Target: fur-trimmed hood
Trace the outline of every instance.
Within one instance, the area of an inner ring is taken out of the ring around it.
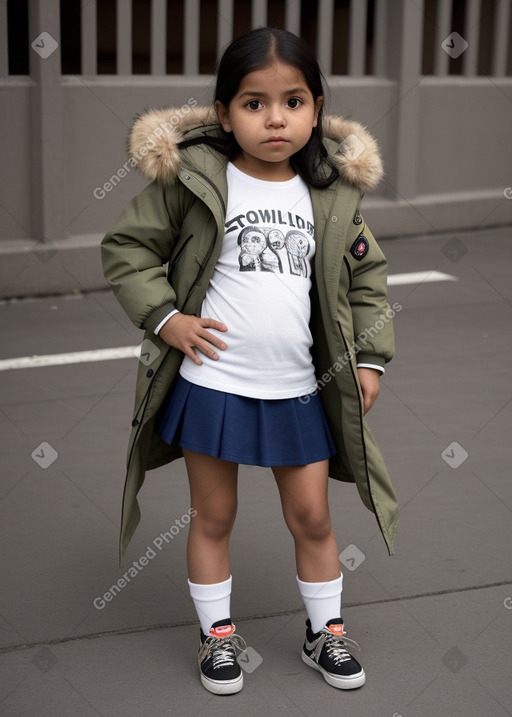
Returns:
[[[181,162],[181,155],[178,145],[183,139],[186,132],[197,127],[218,126],[215,109],[206,107],[192,107],[186,105],[179,108],[151,109],[135,120],[131,131],[128,144],[131,159],[136,162],[141,172],[151,181],[157,179],[162,182],[172,183],[176,180]],[[331,115],[323,117],[323,127],[324,137],[339,144],[332,156],[341,178],[365,192],[374,189],[380,181],[383,175],[382,163],[376,141],[364,127],[357,122]]]

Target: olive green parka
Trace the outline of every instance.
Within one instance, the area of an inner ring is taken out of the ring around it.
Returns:
[[[220,132],[213,110],[204,108],[151,110],[136,121],[130,136],[131,159],[152,183],[132,200],[102,240],[102,257],[105,277],[129,318],[145,332],[138,372],[132,430],[129,442],[120,539],[120,562],[141,517],[137,497],[147,471],[181,457],[181,448],[164,443],[155,431],[184,354],[166,344],[153,330],[174,307],[187,314],[200,315],[201,305],[221,249],[227,200],[226,157],[204,143],[179,150],[178,142],[205,133]],[[387,303],[387,262],[358,209],[364,192],[377,186],[383,172],[375,141],[360,124],[331,116],[323,118],[324,143],[340,177],[326,189],[310,188],[314,215],[316,247],[311,300],[312,351],[318,389],[338,453],[330,460],[330,477],[356,483],[363,504],[374,513],[390,554],[398,521],[398,510],[395,495],[380,451],[362,413],[362,396],[357,375],[356,363],[386,364],[392,358],[394,347],[392,323],[394,312]]]

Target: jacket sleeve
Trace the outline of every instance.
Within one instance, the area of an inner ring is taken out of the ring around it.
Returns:
[[[383,253],[367,225],[363,223],[362,228],[355,240],[349,241],[345,255],[345,259],[348,264],[351,282],[347,296],[352,312],[355,350],[357,351],[357,362],[375,364],[382,367],[393,358],[394,350],[394,336],[392,320],[395,314],[387,302],[387,262]]]
[[[101,243],[101,251],[104,275],[125,312],[135,325],[144,329],[154,330],[163,318],[175,308],[176,294],[168,282],[165,267],[180,234],[180,219],[187,199],[184,195],[185,190],[179,184],[167,188],[155,181],[133,199],[107,232]]]

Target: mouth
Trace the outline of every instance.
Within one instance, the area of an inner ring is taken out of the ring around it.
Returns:
[[[285,144],[289,141],[282,137],[277,136],[275,137],[271,137],[263,143],[267,144],[274,145],[280,145]]]

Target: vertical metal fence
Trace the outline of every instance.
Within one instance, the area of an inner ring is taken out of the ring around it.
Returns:
[[[266,0],[248,0],[236,3],[232,0],[143,0],[63,0],[78,16],[80,59],[74,73],[90,76],[105,72],[99,60],[98,33],[98,11],[110,13],[115,32],[106,40],[115,59],[115,75],[130,76],[134,68],[133,36],[139,31],[134,24],[134,9],[147,16],[149,28],[146,48],[150,75],[168,74],[169,26],[176,17],[182,26],[174,29],[181,35],[180,59],[181,74],[193,76],[201,74],[202,38],[201,30],[207,4],[217,19],[207,32],[215,36],[217,56],[233,38],[237,27],[244,32],[250,28],[237,18],[244,9],[252,28],[269,23],[271,2]],[[418,51],[422,59],[421,73],[425,75],[443,76],[454,74],[471,77],[481,74],[503,77],[512,74],[511,31],[511,0],[425,0],[413,3],[418,10],[415,14],[420,37]],[[307,35],[314,46],[324,72],[328,76],[340,74],[352,77],[389,75],[389,67],[386,58],[391,51],[390,44],[402,41],[396,27],[389,23],[402,3],[395,0],[321,0],[305,3],[300,0],[287,0],[280,4],[279,25],[299,35]],[[9,43],[19,43],[19,33],[26,33],[26,28],[15,27],[15,2],[19,11],[24,4],[23,0],[11,0],[0,3],[0,76],[23,74],[10,59]],[[48,8],[48,3],[43,0],[24,0],[31,7],[29,15],[34,16],[34,6]],[[460,62],[456,64],[457,42],[468,43]],[[66,47],[62,45],[62,67],[66,66]],[[456,25],[458,38],[448,40]],[[28,35],[33,39],[33,26],[29,21]],[[60,0],[52,0],[51,5],[60,8]],[[71,30],[63,25],[62,32],[67,35]],[[483,62],[484,55],[490,62]]]

